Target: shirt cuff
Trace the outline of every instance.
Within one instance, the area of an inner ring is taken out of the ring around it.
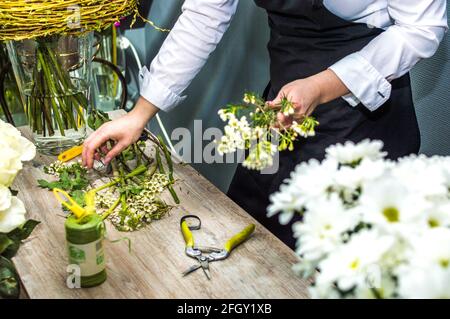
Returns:
[[[341,80],[349,90],[352,93],[343,97],[351,106],[355,106],[361,102],[365,107],[371,111],[374,111],[386,102],[390,97],[392,89],[391,85],[380,72],[379,72],[363,57],[358,52],[345,57],[330,67],[329,69],[333,71]]]
[[[173,109],[186,99],[186,96],[180,96],[172,92],[159,81],[154,78],[150,73],[148,69],[145,66],[140,70],[139,75],[140,95],[161,110],[167,112]]]

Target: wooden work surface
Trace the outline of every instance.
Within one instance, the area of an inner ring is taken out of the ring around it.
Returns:
[[[37,179],[50,177],[42,172],[42,165],[53,162],[56,158],[47,156],[37,155],[33,161],[26,164],[13,185],[19,192],[19,196],[24,202],[28,212],[28,217],[41,221],[29,239],[24,243],[14,261],[25,289],[24,293],[31,298],[297,298],[307,298],[307,282],[297,277],[291,269],[297,258],[291,250],[190,166],[175,164],[176,190],[181,200],[181,204],[172,210],[169,215],[141,230],[133,233],[119,233],[107,222],[107,237],[112,240],[126,236],[132,240],[132,252],[129,253],[126,241],[115,243],[105,242],[108,278],[106,282],[97,287],[86,289],[70,289],[66,287],[67,265],[63,214],[60,205],[54,198],[52,192],[36,187]],[[184,243],[179,227],[180,217],[188,213],[198,215],[202,220],[202,229],[193,233],[198,244],[220,247],[233,235],[241,230],[250,223],[256,223],[256,231],[249,240],[234,250],[227,260],[210,263],[212,280],[208,281],[200,269],[184,278],[180,274],[197,261],[186,256],[184,250]],[[22,133],[29,138],[29,131],[25,128],[21,128]],[[172,204],[170,195],[163,198]]]

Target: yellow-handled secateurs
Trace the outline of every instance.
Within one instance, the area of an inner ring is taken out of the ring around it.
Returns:
[[[209,267],[209,263],[212,262],[226,259],[230,255],[231,251],[248,239],[251,236],[255,229],[255,225],[251,224],[227,241],[222,249],[211,247],[202,247],[195,244],[193,235],[191,231],[194,230],[199,230],[201,227],[201,221],[199,217],[194,215],[187,215],[182,217],[180,223],[181,229],[186,246],[185,252],[189,257],[197,259],[198,263],[183,272],[183,276],[185,276],[202,267],[202,269],[209,281],[211,278]],[[187,221],[189,219],[197,220],[197,224],[189,225]]]

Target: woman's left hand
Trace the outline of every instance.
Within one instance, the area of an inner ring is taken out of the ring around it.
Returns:
[[[287,127],[294,121],[298,121],[307,116],[311,115],[318,105],[323,104],[349,93],[347,88],[340,79],[336,76],[334,72],[329,69],[318,74],[304,79],[300,79],[289,83],[282,88],[274,100],[268,102],[269,106],[275,107],[280,104],[281,100],[285,97],[293,104],[295,111],[293,115],[287,116],[281,113],[278,114],[278,119],[283,125]]]

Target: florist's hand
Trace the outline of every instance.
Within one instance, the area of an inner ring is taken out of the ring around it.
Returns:
[[[83,165],[89,168],[93,168],[94,159],[100,159],[100,149],[105,153],[104,162],[106,165],[114,158],[130,145],[139,139],[145,126],[148,122],[158,111],[156,107],[141,97],[133,110],[120,118],[104,124],[97,130],[88,137],[84,143],[82,158]],[[106,143],[111,140],[114,141],[112,149],[106,148]]]
[[[282,88],[274,100],[268,102],[268,105],[274,108],[279,108],[281,102],[284,97],[293,104],[294,110],[293,114],[287,115],[280,112],[278,115],[278,119],[283,126],[288,127],[292,124],[293,121],[300,121],[305,117],[310,116],[318,105],[323,104],[349,93],[347,88],[332,70],[328,70],[304,79],[300,79],[289,83]]]

